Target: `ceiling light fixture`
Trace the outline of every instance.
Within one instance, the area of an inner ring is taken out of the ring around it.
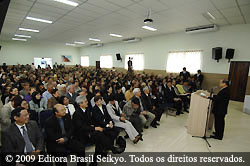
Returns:
[[[54,23],[52,21],[38,18],[31,17],[27,16],[26,19],[30,20],[35,21],[46,23],[50,23],[48,24]]]
[[[217,19],[209,12],[206,13],[214,20]]]
[[[30,38],[31,38],[31,36],[25,35],[16,34],[13,36],[17,37]]]
[[[98,42],[102,41],[100,39],[90,38],[89,39],[89,40]]]
[[[78,41],[77,41],[73,42],[76,44],[80,44],[84,45],[86,43]]]
[[[54,0],[54,1],[66,4],[72,6],[76,7],[76,6],[80,5],[78,3],[68,0]]]
[[[12,38],[12,40],[21,41],[27,41],[27,39],[14,38]]]
[[[124,36],[117,34],[110,34],[110,36],[121,38]]]
[[[157,31],[157,29],[149,26],[144,26],[141,28],[152,31]]]
[[[31,29],[23,28],[19,28],[20,31],[23,31],[34,32],[38,33],[39,31],[40,30]]]
[[[70,43],[65,43],[66,46],[76,46],[76,44]]]

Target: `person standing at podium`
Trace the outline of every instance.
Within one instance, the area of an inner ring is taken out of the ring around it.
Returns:
[[[213,107],[212,112],[214,113],[215,117],[215,130],[214,135],[211,136],[211,138],[222,140],[223,139],[225,123],[225,117],[227,113],[228,106],[230,98],[229,85],[229,81],[225,80],[220,80],[219,87],[221,88],[218,94],[213,96],[214,97],[207,97],[213,101]]]

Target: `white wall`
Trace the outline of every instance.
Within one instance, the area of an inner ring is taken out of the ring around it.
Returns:
[[[72,55],[72,62],[70,63],[64,63],[67,65],[81,64],[80,63],[79,48],[77,48],[69,46],[64,46],[63,44],[47,43],[34,43],[18,41],[0,41],[0,46],[1,44],[2,48],[0,52],[0,64],[4,63],[4,61],[7,65],[26,64],[30,64],[34,62],[34,57],[47,58],[52,58],[53,64],[56,62],[59,64],[62,64],[61,55]]]
[[[152,69],[165,70],[167,62],[167,56],[169,51],[197,50],[203,50],[202,63],[202,71],[208,73],[215,73],[228,74],[229,70],[229,64],[225,57],[225,52],[226,48],[235,48],[235,56],[234,60],[241,61],[250,61],[250,24],[244,24],[238,25],[221,27],[219,31],[206,33],[194,34],[186,34],[183,32],[171,34],[145,38],[141,42],[135,43],[131,43],[129,44],[120,42],[107,44],[102,47],[96,48],[85,47],[80,49],[80,56],[88,55],[90,58],[90,65],[95,66],[95,61],[99,60],[100,55],[113,55],[113,67],[124,67],[124,62],[116,61],[116,53],[121,53],[123,60],[125,55],[131,53],[144,53],[145,64],[144,65],[145,69]],[[214,60],[212,60],[212,47],[223,47],[223,59],[218,63]]]
[[[116,53],[121,53],[123,60],[125,59],[124,55],[131,53],[144,53],[144,58],[145,62],[144,65],[145,69],[151,69],[166,70],[167,56],[169,51],[198,50],[203,50],[202,71],[208,73],[216,73],[227,74],[229,70],[229,64],[225,58],[225,52],[226,48],[235,48],[236,50],[234,60],[245,61],[250,61],[250,24],[243,24],[239,25],[221,27],[219,31],[206,33],[188,35],[183,32],[171,34],[145,38],[141,42],[128,44],[121,42],[106,44],[102,47],[98,48],[85,47],[79,48],[52,43],[34,43],[15,41],[6,42],[4,41],[0,41],[0,45],[2,45],[2,49],[0,52],[0,64],[4,62],[8,64],[16,64],[18,63],[23,64],[32,63],[34,57],[49,57],[53,58],[53,63],[61,64],[61,55],[72,55],[73,63],[66,63],[69,65],[80,64],[80,56],[88,55],[90,58],[90,65],[95,67],[95,61],[99,60],[100,55],[113,55],[113,67],[124,67],[124,62],[116,61]],[[218,63],[214,60],[212,60],[212,47],[223,47],[223,59]],[[149,31],[149,33],[154,33]]]

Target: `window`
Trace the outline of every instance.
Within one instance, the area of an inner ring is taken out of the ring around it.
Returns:
[[[81,56],[81,66],[85,67],[89,67],[89,57],[87,56]]]
[[[125,56],[125,69],[129,70],[128,69],[128,63],[129,57],[133,59],[132,60],[133,70],[144,70],[144,55],[142,54],[129,54]]]
[[[192,73],[196,73],[201,67],[201,51],[186,51],[184,52],[173,52],[169,53],[167,62],[167,66],[166,68],[167,72],[179,73],[180,72],[183,70],[183,67],[186,67],[188,72]]]
[[[113,61],[112,56],[100,56],[100,67],[103,68],[112,68],[113,66]]]
[[[41,68],[45,68],[49,66],[52,68],[53,68],[52,62],[52,58],[34,58],[34,64],[37,69],[39,65]]]

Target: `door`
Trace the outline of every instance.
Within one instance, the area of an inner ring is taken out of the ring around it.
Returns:
[[[244,102],[245,95],[248,78],[249,66],[250,62],[244,62],[236,61],[232,61],[230,65],[229,76],[228,80],[230,81],[230,99],[234,101],[237,101]]]

